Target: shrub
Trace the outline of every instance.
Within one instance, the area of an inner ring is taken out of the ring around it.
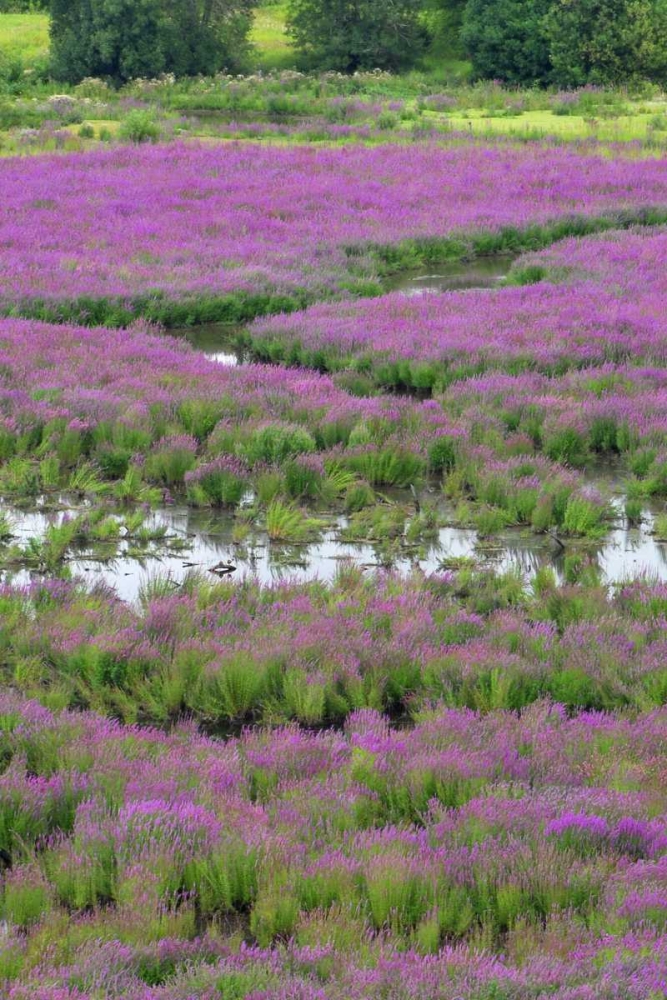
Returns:
[[[396,128],[398,124],[398,118],[392,111],[382,111],[378,117],[376,122],[377,126],[380,130],[392,130]]]
[[[146,110],[134,109],[121,123],[117,134],[122,140],[137,144],[148,142],[157,142],[161,134],[161,130],[152,113]]]

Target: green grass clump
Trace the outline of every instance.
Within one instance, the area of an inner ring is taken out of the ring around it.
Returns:
[[[0,906],[4,919],[24,930],[47,917],[50,909],[50,895],[48,883],[43,878],[37,868],[33,869],[27,867],[18,869],[12,873],[5,883]]]
[[[658,541],[667,541],[667,513],[663,513],[656,516],[654,522],[654,535]]]
[[[265,526],[268,537],[273,541],[292,544],[302,544],[315,536],[324,525],[320,519],[304,516],[304,512],[275,498],[266,510],[265,521]]]
[[[269,464],[282,462],[294,456],[311,453],[316,450],[316,442],[310,433],[304,428],[294,425],[283,425],[276,423],[259,428],[253,432],[244,449],[245,455],[252,464],[263,462]]]
[[[572,495],[568,500],[563,521],[563,528],[567,533],[595,538],[601,537],[605,534],[607,529],[605,523],[608,517],[608,510],[606,505],[588,499],[580,495]]]
[[[357,474],[373,486],[387,486],[406,487],[420,482],[425,472],[425,460],[418,455],[395,449],[366,450],[360,449],[358,453],[345,454],[341,459],[341,464]]]
[[[189,502],[196,506],[235,506],[239,504],[249,487],[249,476],[239,462],[228,468],[224,462],[214,462],[200,467],[194,472],[186,475],[186,488]]]
[[[479,536],[483,538],[491,536],[502,531],[512,523],[511,515],[507,512],[499,508],[484,506],[473,512],[472,520],[474,525],[478,532]]]

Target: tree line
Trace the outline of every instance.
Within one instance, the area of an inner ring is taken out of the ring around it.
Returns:
[[[398,71],[418,65],[429,49],[471,60],[475,78],[497,79],[508,84],[574,87],[588,84],[613,85],[641,78],[663,83],[667,80],[667,0],[288,0],[288,28],[302,68],[348,72],[377,68]],[[118,82],[168,73],[182,76],[241,70],[247,65],[250,31],[254,10],[263,0],[0,0],[0,10],[51,9],[52,75],[73,83],[87,76],[103,76]]]
[[[289,28],[299,50],[314,66],[349,71],[376,66],[396,70],[416,65],[436,36],[440,35],[438,48],[471,60],[475,78],[497,79],[507,84],[574,86],[622,84],[639,78],[667,82],[667,0],[290,0]]]

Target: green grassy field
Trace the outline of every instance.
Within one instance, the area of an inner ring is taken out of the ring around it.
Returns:
[[[616,116],[599,118],[580,115],[558,115],[550,110],[526,111],[520,114],[509,116],[488,114],[484,109],[459,111],[449,116],[449,121],[455,129],[468,130],[476,134],[498,134],[522,137],[537,136],[541,137],[554,136],[570,140],[595,138],[603,142],[629,142],[635,140],[645,140],[654,134],[664,139],[667,132],[667,106],[664,101],[656,101],[650,109],[643,104],[636,104],[636,110]]]
[[[256,50],[258,67],[266,71],[291,67],[294,61],[294,53],[285,31],[285,25],[287,5],[283,3],[260,8],[256,13],[254,26],[250,37]]]
[[[48,26],[49,19],[46,15],[32,14],[1,14],[0,19],[0,52],[6,57],[20,59],[26,67],[30,67],[34,62],[43,60],[48,54],[49,43]]]

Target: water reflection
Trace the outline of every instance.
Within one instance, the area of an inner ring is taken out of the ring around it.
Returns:
[[[494,539],[479,540],[476,531],[451,526],[442,528],[431,542],[416,546],[342,542],[338,534],[349,524],[344,516],[333,521],[314,543],[304,546],[288,546],[271,542],[263,531],[252,531],[242,543],[234,535],[235,522],[229,514],[197,511],[177,505],[150,513],[143,524],[149,529],[166,529],[166,537],[138,551],[131,538],[118,537],[111,545],[72,544],[64,564],[70,572],[91,582],[102,581],[114,587],[120,596],[129,601],[136,600],[144,583],[156,574],[168,575],[176,587],[191,571],[228,573],[236,581],[250,576],[266,583],[286,580],[301,582],[316,579],[331,582],[342,562],[347,561],[371,571],[384,566],[405,572],[418,568],[430,574],[455,565],[464,558],[500,570],[518,570],[528,581],[541,567],[550,566],[562,581],[567,557],[576,553],[598,565],[603,579],[610,584],[642,574],[667,582],[667,546],[651,536],[652,518],[649,511],[641,527],[618,526],[599,544],[567,539],[563,550],[552,538],[509,530]],[[10,544],[23,546],[32,538],[42,538],[49,524],[60,524],[66,512],[28,511],[4,508],[11,521],[13,538]],[[4,579],[26,582],[31,572],[16,562],[2,573]]]
[[[477,288],[492,288],[507,276],[516,255],[495,255],[488,257],[482,257],[467,261],[460,261],[442,265],[430,270],[421,269],[409,272],[403,272],[390,280],[387,286],[389,290],[402,292],[409,296],[421,295],[426,293],[467,290]]]
[[[226,366],[235,366],[246,363],[250,360],[237,346],[237,333],[241,329],[238,325],[227,323],[212,323],[191,327],[175,328],[168,331],[169,335],[177,338],[186,340],[194,348],[212,360]]]
[[[667,546],[652,536],[653,517],[647,510],[640,528],[628,525],[623,514],[623,500],[614,499],[619,524],[599,544],[567,539],[564,548],[548,536],[538,536],[511,529],[491,541],[480,539],[475,531],[453,526],[442,528],[430,543],[416,546],[342,542],[340,532],[349,525],[345,517],[333,522],[314,543],[302,547],[273,544],[262,531],[253,531],[243,543],[234,536],[235,521],[229,514],[196,511],[185,507],[168,507],[149,514],[146,527],[165,530],[167,537],[160,545],[155,543],[139,557],[130,540],[116,540],[111,557],[81,546],[69,550],[67,564],[72,573],[93,581],[105,581],[127,600],[135,600],[146,581],[155,574],[168,575],[177,587],[191,570],[226,573],[239,581],[250,575],[267,584],[279,580],[332,580],[342,561],[349,561],[370,571],[384,565],[405,572],[418,567],[426,573],[436,572],[465,559],[501,570],[516,570],[528,581],[542,567],[551,567],[562,582],[568,557],[577,554],[598,566],[603,580],[610,584],[643,574],[667,582]],[[507,275],[516,256],[507,254],[442,265],[434,272],[422,269],[397,275],[387,287],[411,295],[495,286]],[[250,359],[237,347],[238,325],[217,323],[168,331],[172,336],[181,337],[212,360],[226,366],[245,365]],[[16,542],[42,537],[49,523],[58,523],[64,513],[9,511]],[[608,486],[618,488],[618,473],[606,468],[588,470],[593,481],[602,477]],[[22,581],[29,577],[23,568],[12,576]]]

